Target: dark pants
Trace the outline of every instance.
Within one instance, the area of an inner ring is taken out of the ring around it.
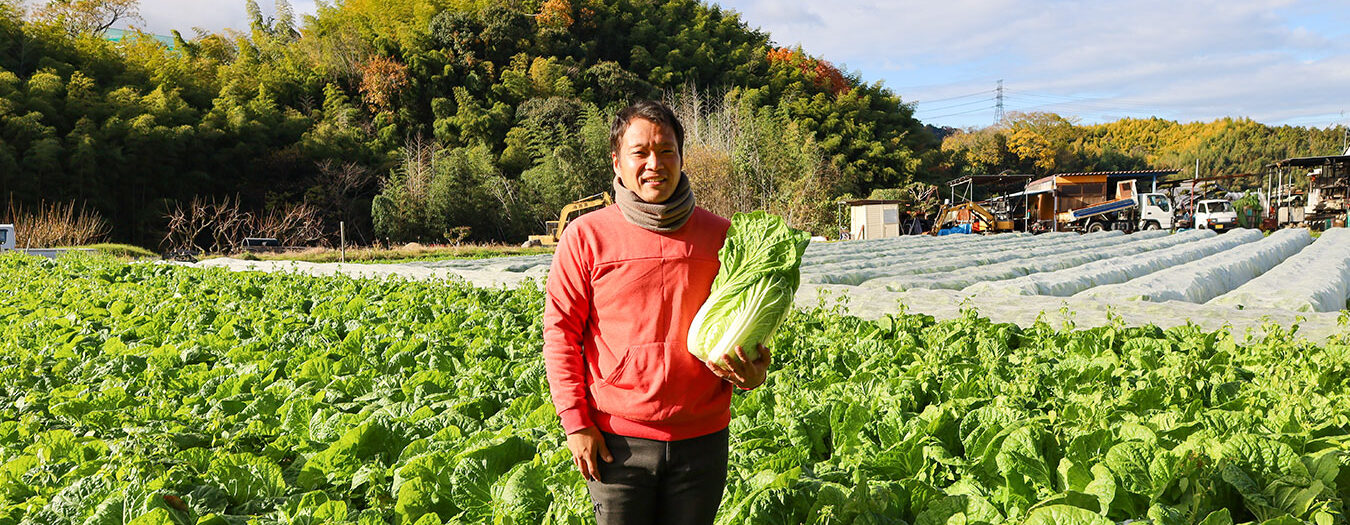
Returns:
[[[601,481],[589,481],[588,485],[598,525],[620,524],[633,525],[658,524],[712,524],[720,504],[727,477],[728,447],[728,431],[724,429],[713,434],[685,440],[669,442],[635,438],[602,433],[614,461],[610,463],[599,462]]]

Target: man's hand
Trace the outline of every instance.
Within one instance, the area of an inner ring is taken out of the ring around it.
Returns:
[[[612,462],[613,458],[609,451],[602,435],[596,427],[587,427],[574,433],[567,435],[567,445],[571,452],[574,463],[582,474],[588,480],[600,481],[600,473],[597,460],[602,460],[607,463]]]
[[[763,384],[766,379],[768,369],[772,361],[770,350],[761,343],[757,347],[759,354],[758,359],[751,361],[743,349],[738,345],[736,349],[736,357],[724,356],[722,360],[707,363],[707,367],[715,374],[738,387],[746,390],[753,389]]]

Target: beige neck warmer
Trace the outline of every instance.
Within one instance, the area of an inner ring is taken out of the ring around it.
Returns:
[[[694,208],[694,196],[686,174],[681,173],[679,182],[670,198],[661,203],[649,203],[643,200],[634,192],[625,187],[620,177],[616,176],[613,182],[616,203],[625,217],[629,222],[646,229],[658,232],[671,232],[679,229],[688,221]]]

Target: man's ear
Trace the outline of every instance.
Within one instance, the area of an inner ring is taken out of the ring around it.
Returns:
[[[622,177],[620,171],[619,163],[617,153],[612,151],[611,153],[612,169],[615,175],[620,178],[622,184]]]

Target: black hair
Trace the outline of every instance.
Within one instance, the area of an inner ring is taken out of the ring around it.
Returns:
[[[621,139],[633,118],[640,118],[674,131],[678,149],[683,155],[684,129],[673,111],[665,104],[650,100],[639,100],[619,112],[612,123],[610,133],[611,153],[617,153],[619,148]]]

